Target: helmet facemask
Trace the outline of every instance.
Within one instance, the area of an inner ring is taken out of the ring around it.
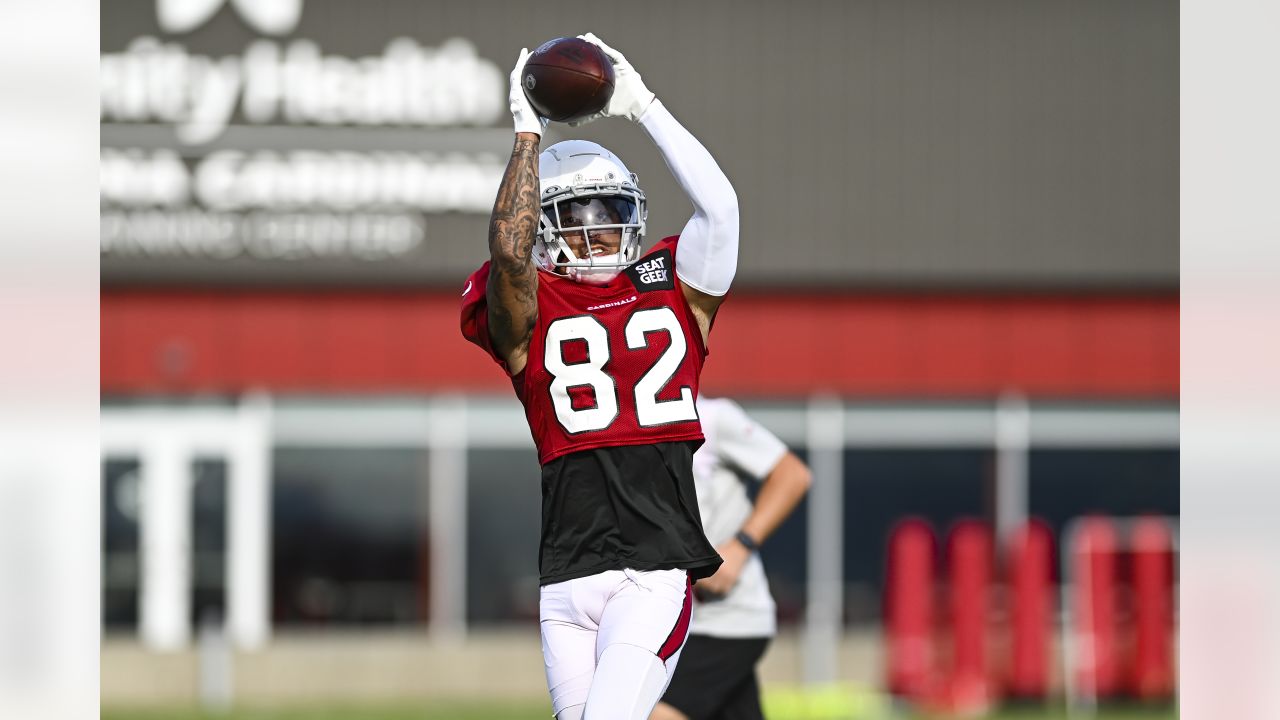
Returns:
[[[575,176],[571,186],[549,185],[542,192],[540,224],[533,252],[535,261],[546,271],[581,282],[599,284],[610,281],[639,258],[643,241],[647,211],[645,196],[637,186],[634,174],[627,173],[627,180],[619,181],[613,172],[606,182],[582,182]]]

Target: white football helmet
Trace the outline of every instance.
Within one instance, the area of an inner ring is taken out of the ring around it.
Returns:
[[[596,143],[580,140],[567,140],[548,147],[540,154],[539,166],[542,213],[532,255],[542,269],[577,281],[595,284],[608,282],[639,258],[645,231],[647,208],[644,193],[639,189],[637,179],[613,153]],[[616,252],[601,245],[602,234],[622,234]],[[576,255],[565,236],[582,238],[585,257]]]

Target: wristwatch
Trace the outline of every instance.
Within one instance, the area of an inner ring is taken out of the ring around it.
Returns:
[[[736,540],[751,552],[754,553],[759,550],[759,543],[746,532],[740,530],[735,536]]]

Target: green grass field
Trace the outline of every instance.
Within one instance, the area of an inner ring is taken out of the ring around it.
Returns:
[[[433,704],[420,707],[404,706],[376,706],[237,710],[227,713],[205,713],[195,710],[149,710],[103,709],[101,720],[550,720],[550,708],[544,704],[526,704],[478,703],[460,704]],[[1171,709],[1118,709],[1104,709],[1096,716],[1097,720],[1175,720],[1177,712]],[[992,720],[1066,720],[1067,714],[1061,709],[1049,711],[1021,709],[1001,712],[986,716]],[[876,715],[822,715],[825,719],[834,720],[841,717],[892,720],[915,720],[921,716],[893,713]]]

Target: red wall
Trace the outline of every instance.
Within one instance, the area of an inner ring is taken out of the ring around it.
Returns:
[[[844,294],[735,294],[723,306],[711,339],[712,352],[703,375],[707,392],[740,396],[796,395],[821,390],[856,396],[903,397],[981,397],[1013,389],[1037,396],[1063,397],[1176,398],[1179,379],[1177,295],[1147,296],[958,294]],[[108,394],[234,392],[250,389],[328,393],[460,390],[511,392],[500,370],[461,338],[458,328],[458,299],[453,293],[340,291],[217,291],[133,290],[104,292],[102,302],[101,388]]]

